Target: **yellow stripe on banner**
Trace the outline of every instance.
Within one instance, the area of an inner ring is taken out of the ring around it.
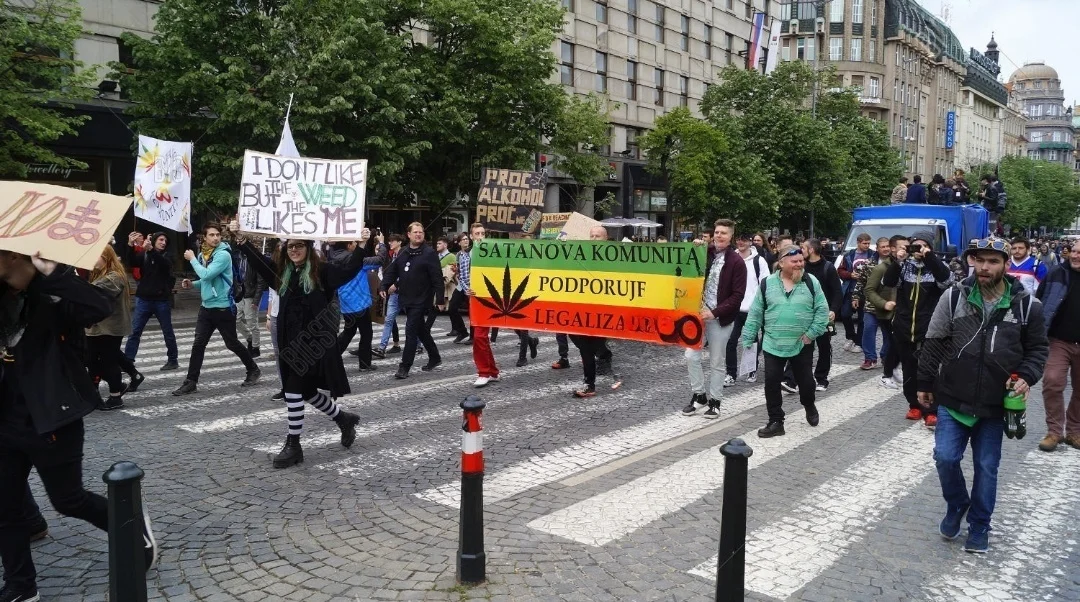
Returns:
[[[522,298],[537,297],[543,301],[621,307],[652,308],[670,310],[677,309],[696,314],[699,309],[703,284],[702,279],[660,275],[605,272],[538,270],[512,269],[510,292],[512,296],[527,275],[528,281]],[[478,296],[487,298],[490,294],[484,280],[489,281],[499,295],[503,295],[504,268],[482,268],[473,266],[471,272],[471,283]]]

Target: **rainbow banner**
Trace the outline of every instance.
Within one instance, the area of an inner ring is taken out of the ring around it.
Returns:
[[[473,325],[514,329],[523,329],[624,339],[697,348],[703,345],[703,326],[699,315],[705,271],[705,249],[691,244],[673,243],[625,243],[601,241],[490,240],[479,242],[473,249],[470,277],[473,291],[470,314]]]

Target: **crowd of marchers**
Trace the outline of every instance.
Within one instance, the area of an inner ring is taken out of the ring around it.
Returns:
[[[797,393],[810,429],[820,423],[816,394],[829,390],[834,336],[844,337],[843,351],[862,355],[861,370],[882,370],[877,378],[886,398],[900,390],[907,405],[905,417],[933,429],[935,462],[947,508],[938,530],[947,539],[958,537],[965,516],[969,527],[964,549],[974,553],[987,552],[1004,437],[1022,439],[1026,432],[1026,401],[1030,388],[1041,381],[1047,431],[1037,447],[1051,453],[1063,443],[1080,451],[1080,390],[1074,385],[1070,401],[1063,399],[1069,375],[1080,374],[1080,254],[1080,240],[1006,239],[994,236],[972,241],[958,257],[948,260],[934,251],[932,231],[872,240],[868,234],[858,234],[855,247],[831,260],[821,240],[778,237],[772,249],[759,234],[737,233],[734,221],[720,218],[713,231],[696,239],[709,248],[701,312],[709,358],[704,368],[702,351],[686,350],[691,399],[681,413],[714,418],[723,415],[723,388],[759,380],[758,364],[763,364],[767,423],[757,433],[761,439],[786,435],[783,395]],[[971,445],[975,475],[969,491],[960,465],[967,445]]]

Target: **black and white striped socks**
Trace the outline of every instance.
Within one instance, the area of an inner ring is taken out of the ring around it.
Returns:
[[[285,392],[288,420],[288,435],[299,436],[303,433],[305,402],[301,394]],[[312,398],[305,401],[332,419],[336,419],[340,412],[339,406],[331,399],[321,392],[317,392]]]

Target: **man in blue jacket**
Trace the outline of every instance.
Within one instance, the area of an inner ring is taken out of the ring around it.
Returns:
[[[185,278],[181,283],[184,289],[194,288],[200,291],[202,301],[197,319],[196,330],[189,362],[189,368],[186,379],[172,395],[179,396],[196,392],[206,347],[214,331],[219,331],[226,347],[240,358],[248,372],[241,386],[252,386],[258,381],[261,372],[245,346],[239,341],[236,330],[236,307],[232,295],[233,281],[232,260],[229,245],[222,240],[222,227],[215,223],[207,223],[203,228],[203,242],[198,256],[190,249],[186,250],[184,256],[199,277],[195,282]]]
[[[921,175],[915,175],[913,179],[913,184],[908,188],[906,196],[906,203],[913,204],[927,204],[927,191],[926,187],[922,182]]]

